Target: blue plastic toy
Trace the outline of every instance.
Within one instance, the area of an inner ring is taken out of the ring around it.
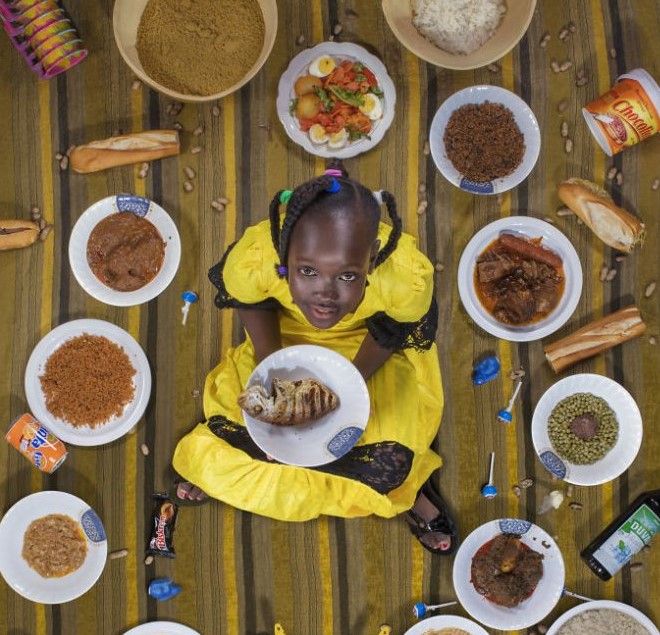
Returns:
[[[473,367],[473,384],[476,386],[484,384],[496,378],[499,373],[500,367],[499,361],[495,355],[484,359]]]
[[[168,578],[164,578],[160,579],[154,579],[149,585],[148,590],[148,594],[155,599],[159,601],[166,601],[178,595],[181,591],[182,587],[173,583],[172,579]]]
[[[512,396],[506,408],[499,411],[497,415],[498,421],[505,423],[512,423],[512,410],[514,402],[517,397],[520,390],[522,384],[522,380],[519,380],[515,388]]]
[[[191,291],[185,291],[181,297],[184,302],[184,306],[180,309],[183,315],[182,320],[182,325],[185,325],[187,320],[189,310],[191,305],[197,302],[198,296],[195,292]]]
[[[481,492],[482,496],[489,499],[494,498],[498,495],[498,491],[494,485],[493,481],[494,463],[495,453],[491,451],[490,456],[489,479],[487,484],[482,487]]]

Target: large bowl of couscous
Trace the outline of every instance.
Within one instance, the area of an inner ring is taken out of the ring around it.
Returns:
[[[518,0],[514,3],[509,0],[382,0],[382,8],[389,26],[402,45],[423,60],[440,67],[457,70],[464,70],[482,67],[495,62],[515,47],[525,34],[533,16],[537,0]]]

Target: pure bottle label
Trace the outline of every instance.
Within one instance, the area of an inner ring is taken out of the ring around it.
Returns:
[[[660,532],[660,518],[645,504],[640,507],[592,554],[612,576],[650,541],[656,533]]]

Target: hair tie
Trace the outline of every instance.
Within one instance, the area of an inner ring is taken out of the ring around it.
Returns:
[[[287,266],[280,264],[275,264],[275,269],[277,273],[280,278],[285,278],[288,272],[288,270]]]
[[[383,206],[382,190],[377,190],[379,191],[373,191],[372,193],[375,199],[379,206]]]
[[[290,190],[283,190],[280,194],[279,200],[280,204],[284,205],[288,203],[294,191]]]
[[[329,186],[325,189],[326,192],[333,193],[340,191],[341,187],[340,183],[338,182],[336,178],[332,177],[331,178],[331,182]]]
[[[335,168],[329,168],[325,170],[324,175],[326,175],[336,177],[342,177],[344,173],[340,170]]]

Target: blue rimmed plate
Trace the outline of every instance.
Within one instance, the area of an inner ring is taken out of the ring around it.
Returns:
[[[283,463],[306,467],[327,464],[343,456],[358,442],[366,427],[370,411],[370,398],[365,382],[358,370],[350,361],[338,353],[324,347],[311,345],[297,345],[281,349],[263,360],[253,372],[248,381],[248,386],[260,384],[270,391],[272,378],[291,380],[310,378],[317,379],[338,395],[341,404],[336,410],[317,420],[305,424],[290,426],[280,426],[262,422],[243,412],[244,421],[251,437],[264,452]]]
[[[104,569],[107,553],[107,541],[103,524],[92,508],[80,498],[64,492],[54,491],[42,491],[23,498],[10,508],[0,523],[0,572],[9,586],[25,598],[43,604],[59,604],[73,600],[81,596],[95,584]],[[80,523],[81,529],[87,541],[88,548],[85,560],[79,569],[65,576],[57,578],[44,578],[28,565],[22,556],[24,534],[31,522],[51,514],[65,514]]]
[[[601,375],[584,373],[567,377],[557,382],[546,391],[537,404],[533,415],[531,428],[534,447],[539,458],[548,471],[569,483],[586,486],[603,484],[612,480],[627,470],[636,457],[641,445],[643,434],[643,425],[640,411],[632,395],[622,386],[613,380]],[[557,455],[550,441],[547,429],[548,420],[552,411],[561,400],[575,393],[590,393],[605,400],[616,415],[619,426],[618,438],[611,450],[601,459],[592,464],[584,465],[573,464]]]
[[[536,525],[528,521],[519,519],[498,519],[482,525],[469,534],[460,546],[455,558],[453,570],[453,583],[458,600],[471,617],[487,626],[507,631],[526,628],[543,620],[554,607],[562,595],[564,584],[565,572],[563,558],[558,546],[549,534]],[[528,598],[516,606],[509,608],[495,604],[477,592],[471,581],[471,568],[472,560],[479,549],[490,540],[503,533],[518,535],[523,543],[535,551],[543,555],[543,575],[536,588]]]

